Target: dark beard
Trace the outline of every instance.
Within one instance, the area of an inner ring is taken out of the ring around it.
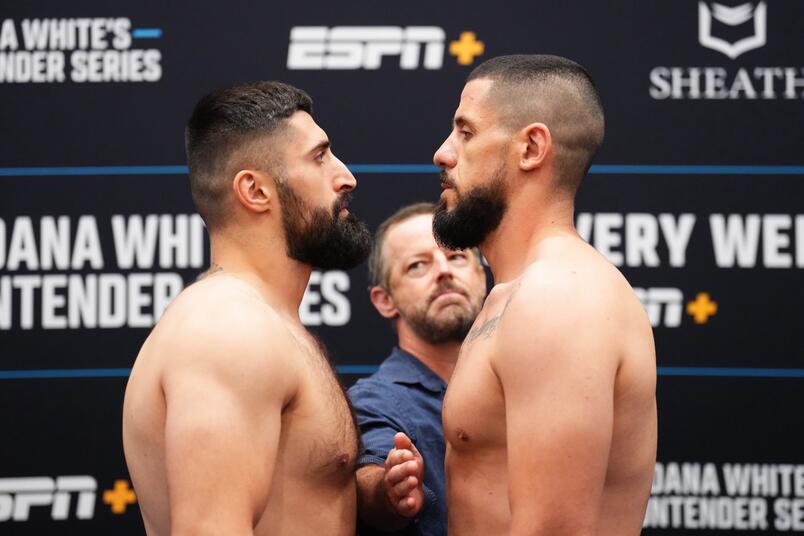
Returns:
[[[339,217],[340,210],[348,205],[351,198],[350,192],[339,195],[329,213],[325,208],[310,208],[285,181],[277,181],[276,185],[282,208],[282,223],[286,238],[287,253],[289,257],[322,270],[345,269],[353,268],[367,257],[371,246],[371,236],[367,226],[350,213],[344,218]]]
[[[436,241],[441,245],[450,249],[464,249],[479,246],[492,231],[498,227],[506,210],[504,175],[504,170],[501,166],[493,175],[488,184],[474,188],[464,197],[455,189],[457,200],[456,206],[450,213],[447,209],[446,203],[443,199],[436,207],[433,220],[433,231]],[[442,173],[442,180],[448,184],[452,182]]]
[[[475,307],[471,302],[469,310],[462,309],[457,312],[453,312],[448,315],[442,311],[442,318],[428,318],[427,311],[431,298],[425,302],[405,311],[400,310],[400,314],[418,336],[430,344],[440,344],[446,342],[460,342],[464,340],[470,329],[479,311],[479,307]],[[447,282],[440,285],[436,292],[448,288],[457,288],[455,285]]]

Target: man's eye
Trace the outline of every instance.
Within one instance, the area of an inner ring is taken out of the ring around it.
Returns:
[[[470,132],[466,130],[461,130],[460,133],[464,140],[467,140],[471,138],[473,134]]]
[[[407,272],[416,272],[421,271],[421,270],[424,266],[424,262],[422,261],[417,261],[408,265],[407,270]]]
[[[315,159],[320,162],[324,162],[323,161],[325,155],[325,152],[323,151],[316,155]]]

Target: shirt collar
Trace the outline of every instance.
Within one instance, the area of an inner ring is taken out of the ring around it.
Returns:
[[[405,384],[418,384],[433,392],[440,393],[446,389],[446,383],[422,362],[411,354],[397,347],[395,347],[389,357],[383,363],[380,368],[381,373],[394,383]]]

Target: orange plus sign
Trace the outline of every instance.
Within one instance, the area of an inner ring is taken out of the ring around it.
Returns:
[[[716,302],[712,301],[708,293],[702,292],[703,293],[698,293],[695,300],[688,303],[687,308],[687,313],[693,316],[695,323],[699,324],[703,324],[708,321],[709,317],[717,313],[718,305]]]
[[[450,54],[456,56],[457,60],[460,65],[468,65],[473,63],[475,57],[484,53],[484,43],[481,41],[477,41],[475,32],[467,31],[461,33],[459,40],[451,42],[449,50]]]
[[[135,504],[137,500],[135,492],[129,488],[129,482],[126,480],[116,480],[113,489],[104,491],[103,498],[104,503],[111,506],[111,511],[115,514],[121,514],[125,513],[126,509],[129,504]]]

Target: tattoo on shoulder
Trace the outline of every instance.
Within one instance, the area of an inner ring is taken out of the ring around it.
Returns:
[[[502,315],[501,313],[491,318],[490,318],[478,326],[473,327],[467,335],[464,341],[464,344],[469,344],[482,336],[484,339],[488,339],[493,334]]]
[[[499,322],[505,313],[514,296],[521,286],[521,279],[512,290],[505,303],[501,312],[485,321],[481,325],[473,327],[467,335],[463,344],[468,344],[481,337],[488,339],[495,332]]]

